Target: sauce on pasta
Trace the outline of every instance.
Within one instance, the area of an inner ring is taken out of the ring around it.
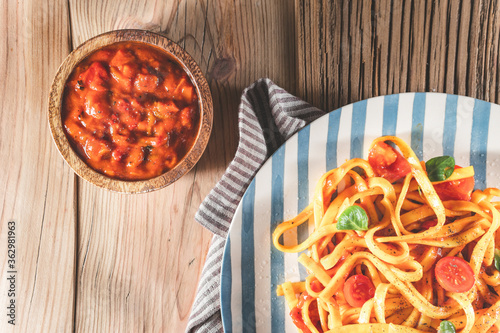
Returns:
[[[285,282],[278,287],[277,294],[285,297],[293,321],[300,332],[403,332],[445,332],[449,326],[458,332],[489,333],[500,332],[500,273],[495,264],[495,253],[500,253],[500,225],[499,202],[494,199],[500,196],[500,190],[493,188],[473,191],[473,167],[462,168],[444,165],[450,159],[439,159],[439,171],[449,175],[439,180],[429,180],[430,166],[420,161],[405,142],[395,137],[380,137],[372,143],[368,160],[353,159],[323,175],[317,185],[313,202],[297,216],[280,224],[273,233],[273,243],[280,251],[297,253],[306,250],[297,260],[309,271],[305,281]],[[314,224],[314,231],[300,244],[282,244],[282,235],[304,223]]]

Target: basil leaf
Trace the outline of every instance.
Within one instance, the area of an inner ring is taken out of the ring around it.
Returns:
[[[445,321],[441,321],[440,326],[439,333],[456,333],[456,330],[454,324],[449,321],[443,320]]]
[[[337,222],[337,230],[368,230],[368,218],[367,214],[363,208],[357,205],[353,205],[346,208],[340,215]]]
[[[495,268],[499,271],[500,271],[500,251],[499,249],[495,249],[494,264]]]
[[[449,156],[441,156],[433,158],[426,162],[426,169],[428,177],[431,182],[439,181],[443,181],[449,178],[453,172],[455,165],[455,161],[453,157]]]

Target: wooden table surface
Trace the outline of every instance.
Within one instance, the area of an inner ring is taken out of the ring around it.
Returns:
[[[435,91],[465,95],[493,102],[499,102],[499,67],[500,9],[497,1],[346,1],[268,0],[264,1],[154,0],[128,1],[102,0],[2,0],[0,27],[0,258],[2,266],[0,285],[0,332],[181,332],[185,329],[211,235],[193,220],[200,203],[219,178],[234,155],[237,145],[237,108],[242,90],[260,77],[268,77],[284,88],[323,110],[331,110],[369,97],[408,91]],[[167,188],[149,194],[127,195],[112,193],[95,187],[78,178],[63,161],[51,139],[47,119],[48,92],[57,68],[70,51],[84,41],[100,33],[120,28],[140,28],[162,33],[184,47],[200,65],[209,82],[214,101],[214,127],[208,147],[198,165],[182,179]]]

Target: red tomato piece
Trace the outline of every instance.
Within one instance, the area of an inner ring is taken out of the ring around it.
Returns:
[[[301,329],[303,333],[312,333],[307,327],[304,322],[302,313],[302,309],[306,301],[312,297],[305,291],[300,295],[299,301],[295,307],[291,310],[290,315],[293,321],[297,328]],[[309,317],[311,321],[319,331],[321,326],[319,314],[317,309],[317,305],[316,301],[312,301],[309,307]]]
[[[196,96],[193,86],[189,83],[188,84],[184,84],[184,85],[181,91],[181,94],[183,98],[186,103],[191,103],[195,100]]]
[[[164,79],[163,84],[165,91],[169,93],[169,96],[173,96],[174,90],[175,92],[177,85],[178,87],[178,82],[179,78],[174,75],[167,75]]]
[[[119,49],[111,60],[109,64],[111,66],[118,67],[121,71],[123,67],[123,65],[131,63],[135,61],[135,57],[129,50]]]
[[[131,79],[136,75],[138,70],[138,66],[135,64],[125,64],[127,65],[123,65],[121,71],[126,78]]]
[[[159,78],[155,75],[149,74],[137,74],[137,75],[134,82],[135,89],[140,92],[144,92],[151,93],[155,91],[158,86],[159,82]]]
[[[94,61],[100,61],[108,63],[114,54],[113,53],[111,50],[101,50],[92,55],[91,60]]]
[[[290,315],[295,326],[299,329],[304,333],[311,333],[311,332],[307,327],[302,317],[302,313],[301,308],[300,308],[296,306],[291,310]]]
[[[434,220],[428,220],[424,222],[421,224],[421,228],[427,230],[437,225],[437,219],[432,219]]]
[[[126,145],[128,144],[128,139],[129,137],[125,135],[121,135],[117,133],[114,133],[112,136],[111,141],[116,144],[125,146]]]
[[[111,152],[110,148],[107,145],[105,141],[96,139],[94,138],[89,138],[86,142],[84,149],[85,153],[89,159],[94,160],[99,160]]]
[[[324,289],[324,287],[321,283],[321,282],[316,279],[314,279],[311,283],[311,288],[314,292],[319,293]]]
[[[148,129],[148,125],[147,120],[142,120],[144,121],[140,121],[137,126],[137,130],[144,132],[146,132]]]
[[[183,76],[179,81],[177,86],[173,92],[174,96],[174,99],[179,100],[180,100],[183,98],[182,93],[183,91],[188,85],[186,78]]]
[[[130,131],[134,130],[137,126],[140,120],[140,113],[133,107],[131,103],[123,99],[119,99],[116,103],[114,107],[118,114],[121,124],[125,125]]]
[[[93,90],[98,91],[107,91],[109,84],[108,85],[109,76],[108,72],[100,62],[93,62],[86,71],[80,74],[78,82],[79,86],[83,82],[83,88],[88,87]]]
[[[109,105],[106,100],[105,93],[93,92],[91,91],[86,94],[85,99],[85,112],[90,116],[96,119],[102,119],[108,117],[109,113]]]
[[[469,291],[473,286],[475,282],[474,272],[468,262],[459,257],[444,257],[438,261],[435,267],[435,273],[436,279],[440,286],[444,289],[451,292],[460,292],[460,293]]]
[[[113,150],[112,154],[112,158],[116,161],[118,162],[121,161],[126,154],[127,151],[126,147],[122,146],[120,146]]]
[[[171,113],[175,113],[179,111],[179,109],[173,101],[168,101],[164,102],[155,102],[153,106],[153,112],[156,117],[161,118],[168,117]]]
[[[119,113],[120,114],[129,113],[133,111],[134,111],[134,109],[130,102],[128,100],[122,99],[118,99],[115,104],[114,107]]]
[[[178,162],[177,154],[172,148],[171,150],[168,154],[165,159],[165,166],[170,169],[174,167]]]
[[[190,129],[192,128],[192,124],[196,122],[197,113],[195,109],[192,107],[185,107],[187,108],[183,108],[180,114],[180,118],[182,126],[187,128]]]
[[[368,161],[372,167],[376,175],[384,178],[392,183],[404,177],[411,172],[411,167],[407,160],[396,150],[384,142],[379,142],[369,151]]]
[[[474,177],[469,177],[462,179],[456,180],[435,184],[434,188],[442,201],[453,200],[459,200],[470,201],[472,192],[475,184]],[[455,169],[462,168],[459,166],[455,166]]]
[[[343,289],[345,300],[353,307],[361,307],[368,300],[374,297],[375,292],[375,288],[373,284],[369,279],[369,278],[363,275],[353,275],[346,281],[345,281]]]
[[[153,129],[156,136],[167,136],[169,132],[170,132],[174,129],[176,122],[177,121],[173,118],[166,118],[161,121],[159,121],[154,125]]]
[[[116,82],[118,83],[118,87],[119,87],[124,91],[129,93],[132,89],[132,79],[124,74],[119,70],[115,67],[111,67],[110,70],[111,75]]]

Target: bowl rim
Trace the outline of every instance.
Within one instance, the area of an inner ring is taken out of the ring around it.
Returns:
[[[60,154],[72,170],[81,178],[94,185],[111,191],[123,193],[145,193],[163,188],[173,183],[191,170],[201,157],[207,145],[211,132],[213,120],[213,101],[208,83],[199,66],[191,56],[184,49],[164,35],[146,30],[136,29],[122,29],[105,32],[89,39],[78,46],[64,60],[57,71],[50,88],[48,108],[48,120],[52,138]],[[156,177],[144,180],[123,180],[111,178],[96,171],[85,163],[72,148],[65,134],[62,123],[61,111],[65,85],[75,66],[92,53],[106,46],[121,42],[133,42],[144,43],[160,49],[168,54],[180,65],[190,78],[197,92],[199,101],[200,119],[198,134],[192,147],[175,167]]]

